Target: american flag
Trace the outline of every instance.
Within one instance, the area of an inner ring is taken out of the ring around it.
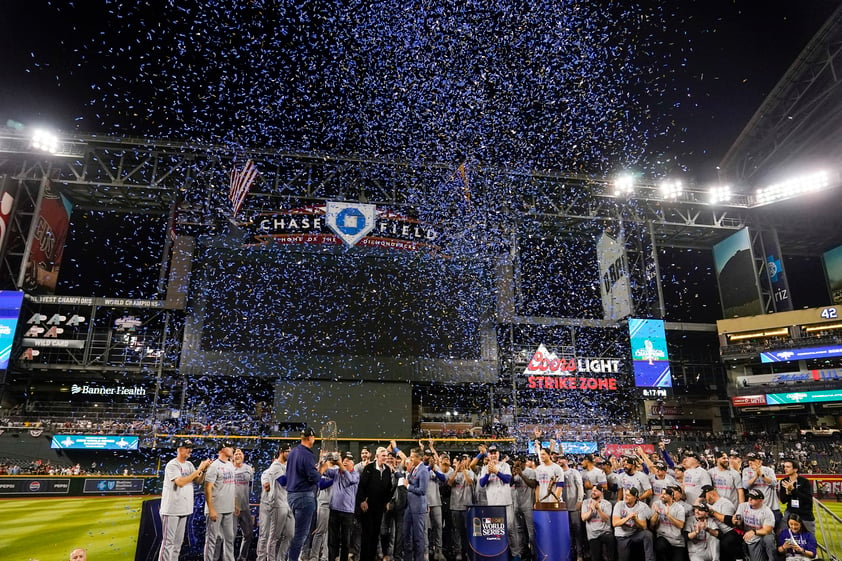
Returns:
[[[231,183],[229,191],[229,198],[233,206],[233,214],[236,215],[239,211],[258,173],[257,169],[252,160],[248,160],[244,167],[238,172],[235,166],[231,173]]]

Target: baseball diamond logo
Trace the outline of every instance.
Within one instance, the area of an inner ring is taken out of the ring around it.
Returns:
[[[375,228],[376,210],[376,205],[351,203],[333,202],[328,201],[326,207],[326,222],[329,228],[349,247],[353,246]]]

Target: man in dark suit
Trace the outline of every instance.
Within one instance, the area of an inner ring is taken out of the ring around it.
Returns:
[[[409,457],[409,464],[407,468],[407,476],[404,482],[407,488],[407,506],[404,518],[404,544],[405,550],[404,561],[423,561],[425,552],[426,534],[425,518],[427,510],[426,494],[430,479],[429,470],[422,462],[423,449],[418,448],[412,450]]]
[[[383,513],[392,496],[392,472],[386,463],[388,453],[385,448],[379,447],[375,454],[375,461],[365,466],[361,475],[356,497],[357,513],[360,520],[361,530],[361,540],[360,561],[375,561]]]

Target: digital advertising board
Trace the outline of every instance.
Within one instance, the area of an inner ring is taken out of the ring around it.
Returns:
[[[809,403],[836,402],[842,401],[842,388],[837,390],[809,391],[766,394],[766,405],[780,405]]]
[[[804,348],[786,349],[764,352],[760,354],[761,363],[770,363],[785,362],[801,360],[830,358],[842,356],[842,345],[833,345],[829,346],[823,346]]]
[[[139,437],[135,436],[123,436],[105,435],[57,434],[52,437],[51,444],[51,448],[56,449],[99,450],[138,450],[139,446]]]
[[[635,381],[636,387],[646,389],[655,388],[665,390],[662,395],[643,392],[645,397],[665,397],[669,395],[669,388],[672,388],[672,379],[663,320],[629,318],[629,331]]]
[[[20,291],[0,291],[0,370],[4,370],[8,368],[13,342],[19,319],[24,293]]]

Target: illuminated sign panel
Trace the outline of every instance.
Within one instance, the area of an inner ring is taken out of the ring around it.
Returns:
[[[635,380],[635,385],[639,388],[655,388],[660,389],[661,393],[655,393],[654,397],[665,397],[668,393],[667,388],[672,388],[672,379],[665,335],[664,323],[662,320],[629,318],[629,330]],[[645,394],[652,394],[651,390]]]
[[[69,435],[57,434],[52,437],[51,448],[56,449],[104,450],[138,450],[139,444],[139,437],[135,436],[78,435],[78,434]]]
[[[24,294],[18,291],[0,291],[0,370],[4,370],[8,367],[11,351],[19,317]]]
[[[615,358],[591,358],[559,357],[547,349],[545,345],[540,344],[527,365],[523,373],[527,378],[527,388],[532,389],[542,389],[615,391],[618,389],[616,376],[619,372],[621,359]]]
[[[760,358],[762,363],[768,363],[785,362],[797,360],[818,359],[842,356],[842,345],[827,346],[804,348],[779,350],[761,353]]]
[[[735,396],[731,398],[732,403],[734,407],[746,407],[751,406],[766,405],[766,397],[762,394],[757,395]]]
[[[837,390],[815,391],[766,394],[766,405],[772,405],[795,404],[809,403],[842,401],[842,389]]]

